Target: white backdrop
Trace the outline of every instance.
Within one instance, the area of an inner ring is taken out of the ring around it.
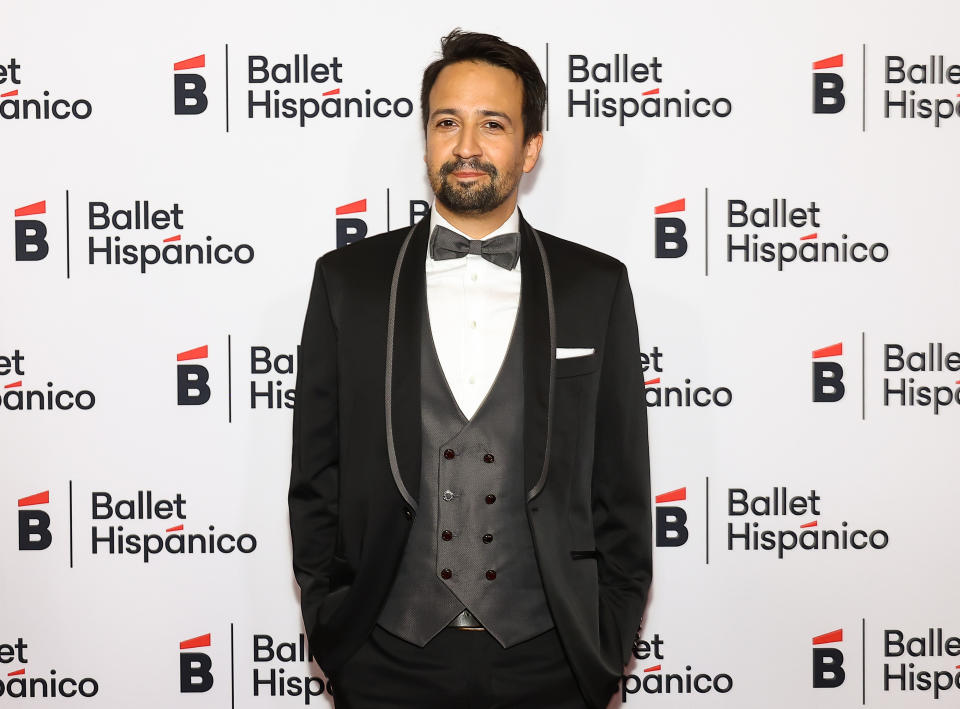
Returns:
[[[286,504],[291,418],[283,393],[294,388],[292,367],[315,258],[337,246],[337,231],[371,234],[410,223],[410,201],[428,199],[418,101],[420,74],[452,27],[496,33],[528,50],[548,76],[550,99],[542,161],[522,185],[521,208],[535,227],[614,254],[630,267],[651,396],[671,403],[650,408],[653,489],[660,498],[654,586],[635,660],[622,681],[625,705],[748,707],[913,707],[957,704],[960,689],[960,616],[955,599],[958,395],[960,335],[956,317],[958,95],[957,5],[946,2],[666,3],[436,4],[310,3],[16,3],[0,4],[0,233],[7,234],[0,256],[0,463],[0,681],[3,699],[59,705],[74,688],[102,707],[329,705],[318,667],[303,658],[297,590],[291,573]],[[389,99],[388,117],[267,118],[253,99]],[[769,263],[744,260],[743,241],[809,253],[830,243],[875,245],[884,260]],[[707,98],[726,117],[588,117],[581,102],[587,95],[654,112],[656,100]],[[226,245],[249,263],[110,264],[93,241],[175,259],[174,247]],[[250,83],[249,62],[300,62],[305,54],[325,83]],[[90,211],[138,208],[169,213],[146,229],[91,228]],[[729,212],[772,206],[782,199],[807,220],[800,226],[743,225]],[[657,219],[680,218],[687,251],[679,258],[656,258]],[[756,549],[739,535],[756,531],[788,545],[847,539],[838,549]],[[579,66],[623,62],[648,80],[606,83],[602,66],[585,82]],[[175,81],[192,91],[202,76],[205,111],[176,114]],[[906,405],[888,390],[932,388],[948,405]],[[931,100],[943,119],[906,116],[886,102]],[[667,387],[709,390],[710,405],[679,406]],[[178,377],[199,376],[191,402],[178,406]],[[897,351],[926,353],[932,342],[943,350],[908,360],[914,370],[895,371]],[[90,116],[42,119],[43,101]],[[128,545],[144,538],[165,549],[145,558]],[[840,112],[814,112],[818,84],[825,106],[844,96]],[[785,494],[793,514],[761,514]],[[115,502],[151,493],[150,511]],[[193,553],[171,553],[188,535],[196,535]],[[894,83],[900,56],[913,81]],[[842,373],[843,396],[825,377]],[[855,550],[862,529],[875,544]],[[683,211],[654,212],[682,199]]]

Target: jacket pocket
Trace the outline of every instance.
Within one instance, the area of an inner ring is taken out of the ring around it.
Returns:
[[[591,550],[571,550],[570,553],[572,560],[591,559],[599,559],[600,555],[599,551],[595,549]]]
[[[326,625],[338,610],[344,599],[351,590],[353,586],[342,586],[327,594],[321,603],[318,615],[318,625]]]
[[[563,378],[581,375],[595,371],[599,365],[599,358],[595,351],[593,354],[574,357],[556,359],[554,373],[555,378]]]
[[[355,577],[355,573],[347,559],[338,555],[334,555],[331,560],[329,576],[329,587],[332,592],[342,587],[352,584]]]

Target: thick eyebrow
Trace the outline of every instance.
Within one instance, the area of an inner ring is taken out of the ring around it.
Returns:
[[[480,113],[485,117],[498,117],[504,119],[508,123],[512,124],[510,117],[506,114],[498,111],[486,110],[481,110]]]
[[[480,110],[479,112],[482,117],[495,117],[503,119],[508,124],[512,125],[512,121],[509,115],[499,111],[489,110]],[[431,115],[431,121],[439,115],[446,115],[444,114],[459,116],[461,112],[453,108],[438,108],[433,111]]]

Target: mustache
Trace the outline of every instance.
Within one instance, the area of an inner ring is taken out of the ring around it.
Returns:
[[[494,178],[498,176],[497,168],[491,163],[482,162],[474,159],[468,160],[457,159],[459,160],[445,162],[439,169],[439,174],[441,178],[445,178],[454,172],[465,171],[483,172]]]

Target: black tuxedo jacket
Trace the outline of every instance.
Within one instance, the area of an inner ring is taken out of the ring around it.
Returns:
[[[550,612],[580,688],[592,706],[604,707],[615,690],[643,612],[652,572],[647,430],[634,303],[624,264],[590,248],[533,230],[521,216],[521,298],[524,320],[524,479],[527,492],[527,515]],[[289,503],[295,575],[301,589],[302,613],[312,653],[325,672],[334,673],[369,636],[393,581],[417,507],[421,463],[420,374],[420,325],[426,309],[425,262],[430,220],[425,218],[417,226],[367,238],[325,254],[317,263],[299,351]],[[556,359],[556,348],[595,348],[590,355]]]

